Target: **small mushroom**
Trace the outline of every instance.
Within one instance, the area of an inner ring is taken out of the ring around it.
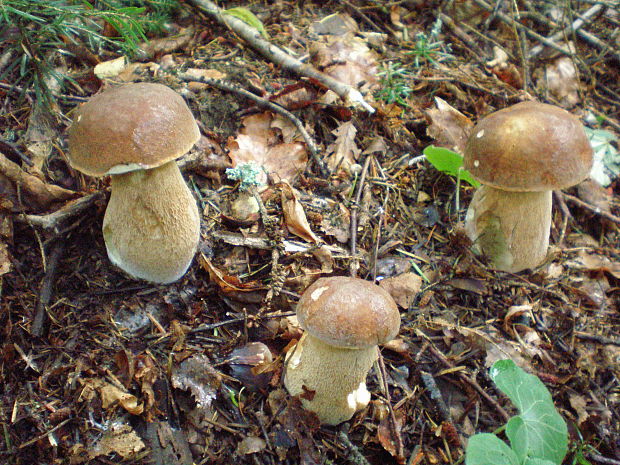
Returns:
[[[304,293],[297,306],[297,319],[305,332],[296,346],[287,353],[284,385],[292,396],[299,396],[305,408],[316,413],[322,423],[333,425],[349,420],[355,412],[365,407],[371,399],[365,383],[367,375],[378,355],[378,345],[392,340],[399,331],[400,317],[396,304],[389,293],[371,282],[349,277],[318,278]]]
[[[588,176],[592,165],[592,148],[579,120],[563,109],[550,105],[530,101],[521,103],[493,113],[480,121],[473,129],[464,150],[464,166],[482,185],[475,193],[466,215],[466,232],[474,244],[474,251],[486,255],[497,270],[517,272],[540,265],[546,257],[549,241],[552,207],[552,191],[567,188],[580,182]]]
[[[75,169],[92,176],[111,175],[111,195],[103,222],[103,233],[108,255],[111,262],[133,277],[157,283],[168,283],[178,280],[187,270],[196,251],[200,232],[200,218],[196,202],[174,160],[187,152],[200,137],[199,129],[193,116],[182,97],[165,85],[150,83],[136,83],[113,88],[96,95],[78,109],[73,123],[69,130],[69,161]]]

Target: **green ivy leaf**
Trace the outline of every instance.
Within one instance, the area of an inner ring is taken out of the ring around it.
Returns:
[[[267,38],[269,37],[266,31],[262,22],[249,10],[243,7],[235,7],[223,11],[222,13],[227,15],[232,16],[242,21],[250,26],[254,28],[260,33],[262,37]]]
[[[513,449],[522,464],[541,465],[549,463],[560,465],[568,450],[568,435],[566,423],[557,411],[553,403],[550,393],[539,378],[526,372],[520,368],[511,360],[500,360],[494,364],[490,371],[490,376],[500,390],[505,393],[520,411],[520,415],[511,418],[506,426],[506,434],[510,441]]]
[[[493,434],[485,433],[481,433],[475,435],[470,438],[466,449],[465,464],[468,465],[519,465],[519,461],[514,451],[505,443]]]
[[[479,187],[480,183],[473,178],[470,172],[463,168],[463,157],[457,153],[445,148],[432,146],[427,146],[423,152],[427,159],[437,170],[452,176],[457,177],[475,187]]]

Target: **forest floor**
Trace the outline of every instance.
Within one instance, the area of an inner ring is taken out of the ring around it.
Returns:
[[[454,464],[464,462],[467,439],[477,432],[495,433],[518,410],[491,380],[488,369],[498,360],[508,358],[544,382],[569,430],[568,464],[620,465],[620,183],[613,173],[620,165],[614,134],[620,133],[620,14],[614,1],[555,2],[533,1],[365,1],[224,3],[221,8],[248,7],[265,28],[264,40],[357,90],[374,111],[346,104],[324,84],[266,56],[203,10],[208,1],[184,2],[175,21],[175,36],[154,39],[144,58],[113,68],[114,54],[99,57],[98,69],[79,54],[63,57],[64,71],[75,79],[53,106],[57,124],[50,128],[32,104],[6,85],[0,88],[2,130],[19,136],[0,145],[0,209],[0,463],[16,464],[276,464]],[[128,278],[108,261],[101,227],[109,192],[109,179],[85,177],[67,164],[67,132],[74,108],[100,90],[123,82],[163,82],[183,95],[199,123],[203,138],[179,164],[202,209],[202,233],[198,253],[186,276],[171,285],[153,285]],[[435,169],[421,154],[431,144],[460,152],[475,122],[492,112],[531,99],[562,106],[581,119],[600,143],[610,180],[606,188],[591,180],[555,195],[548,259],[540,267],[516,274],[494,271],[483,257],[473,255],[462,223],[475,188]],[[293,317],[297,298],[318,276],[351,275],[384,283],[398,302],[403,323],[396,339],[385,345],[366,382],[373,400],[344,425],[324,426],[283,389],[284,356],[302,334]],[[257,199],[243,194],[225,169],[250,161],[268,172],[268,184],[256,190],[262,211],[242,211]],[[289,109],[308,134],[301,134],[294,120],[267,107],[267,101]],[[576,33],[564,28],[585,16]],[[257,96],[251,101],[239,88]]]

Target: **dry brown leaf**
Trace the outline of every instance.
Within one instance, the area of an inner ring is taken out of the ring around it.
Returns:
[[[246,455],[256,453],[261,451],[266,448],[266,442],[262,438],[254,436],[247,436],[239,442],[236,451],[236,455]]]
[[[585,251],[580,251],[578,256],[576,259],[568,261],[566,264],[576,269],[584,269],[590,271],[601,271],[609,273],[616,279],[620,279],[620,262],[612,262],[608,257],[599,255]]]
[[[103,435],[92,448],[88,451],[88,455],[91,460],[102,455],[107,455],[111,453],[115,453],[126,459],[130,459],[146,447],[142,440],[131,426],[126,424],[113,424],[110,428],[104,431]]]
[[[84,386],[79,398],[87,401],[94,398],[96,392],[99,393],[102,403],[102,408],[107,409],[117,404],[133,415],[139,415],[143,412],[144,408],[143,404],[138,401],[137,397],[123,390],[116,386],[101,379],[89,378],[79,380]]]
[[[258,114],[251,115],[243,119],[243,128],[235,139],[230,138],[227,144],[229,155],[235,167],[239,164],[252,162],[261,167],[270,175],[274,176],[276,181],[285,181],[292,182],[297,175],[305,168],[308,160],[307,150],[305,144],[300,142],[283,143],[283,135],[279,128],[272,125],[274,117],[270,111]],[[276,125],[282,125],[281,120],[277,120]]]
[[[231,369],[231,376],[241,381],[246,388],[252,392],[268,388],[275,367],[273,363],[273,357],[269,348],[261,342],[252,342],[233,350],[226,361]]]
[[[421,288],[422,284],[422,278],[414,273],[408,272],[392,277],[386,278],[380,281],[379,285],[388,292],[399,306],[406,309],[410,307]]]
[[[307,220],[304,210],[301,204],[298,200],[291,186],[285,182],[281,182],[281,198],[282,208],[287,229],[293,234],[311,243],[318,243],[320,240],[312,231]]]
[[[186,48],[192,40],[194,35],[194,28],[192,26],[185,28],[181,28],[177,34],[175,35],[157,39],[153,39],[139,45],[138,57],[143,60],[149,59],[155,56],[173,52],[177,50]]]
[[[569,393],[569,401],[573,409],[577,412],[578,418],[577,425],[581,426],[590,416],[586,409],[587,402],[582,396],[575,393]]]
[[[553,96],[559,101],[560,105],[566,108],[573,108],[579,101],[579,84],[575,67],[572,58],[564,56],[558,59],[553,63],[549,65],[545,68],[545,80],[544,85]]]
[[[349,171],[350,166],[357,162],[357,158],[361,151],[357,146],[355,142],[355,138],[357,131],[351,120],[343,123],[331,133],[336,136],[336,141],[327,147],[327,163],[330,170],[335,171],[337,167],[341,170]]]
[[[311,43],[309,49],[311,63],[318,69],[337,80],[356,88],[360,86],[360,90],[364,92],[374,90],[378,85],[377,73],[378,65],[377,53],[370,49],[362,38],[358,37],[352,33],[347,33],[339,36],[321,36],[320,40]]]
[[[386,451],[390,453],[397,461],[399,463],[405,463],[405,458],[402,454],[402,447],[399,447],[394,437],[395,434],[400,436],[404,418],[404,414],[400,411],[394,411],[395,421],[395,427],[396,431],[393,431],[392,422],[390,415],[386,415],[381,421],[377,430],[377,437],[380,443]]]
[[[201,265],[209,274],[211,281],[215,282],[219,286],[221,291],[225,293],[238,292],[253,292],[257,290],[266,289],[263,287],[259,287],[253,283],[241,283],[237,277],[233,276],[226,276],[212,264],[210,260],[205,257],[204,254],[200,254],[199,261]]]
[[[359,28],[355,20],[349,15],[345,13],[332,14],[311,24],[311,30],[317,34],[344,35],[349,32],[354,33],[358,33]]]
[[[447,148],[461,154],[463,153],[467,139],[474,125],[472,121],[466,116],[451,106],[439,97],[435,97],[436,108],[429,109],[425,113],[427,119],[429,123],[427,130],[427,134],[435,140],[437,145]]]
[[[578,197],[589,204],[604,212],[610,212],[610,203],[612,200],[612,196],[610,192],[593,179],[590,178],[578,184],[577,189]]]
[[[0,240],[0,277],[7,273],[11,271],[12,267],[9,252],[7,246],[1,238]]]
[[[447,281],[446,284],[451,286],[457,289],[473,292],[480,295],[484,295],[488,293],[485,282],[481,280],[473,278],[454,278]]]

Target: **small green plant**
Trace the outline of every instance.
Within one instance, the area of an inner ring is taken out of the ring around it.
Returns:
[[[568,449],[568,436],[567,425],[554,406],[550,393],[539,378],[524,371],[511,360],[500,360],[493,365],[490,371],[490,377],[501,391],[517,406],[520,414],[511,418],[505,426],[505,433],[510,442],[510,447],[494,434],[484,433],[476,434],[470,438],[466,450],[465,465],[561,465]]]
[[[436,64],[453,58],[450,45],[445,43],[437,38],[441,30],[442,25],[442,21],[438,18],[431,29],[430,33],[419,33],[415,35],[414,49],[406,53],[413,56],[416,69],[426,63]]]
[[[480,186],[480,183],[474,179],[469,171],[463,168],[463,157],[457,153],[445,148],[432,146],[429,146],[424,149],[423,153],[428,161],[439,171],[457,178],[457,184],[461,180],[466,182],[476,188]]]
[[[410,75],[400,62],[388,62],[377,74],[380,78],[380,84],[381,88],[375,94],[377,98],[383,101],[387,104],[397,103],[404,106],[408,106],[406,100],[413,90],[408,86],[406,82]]]

